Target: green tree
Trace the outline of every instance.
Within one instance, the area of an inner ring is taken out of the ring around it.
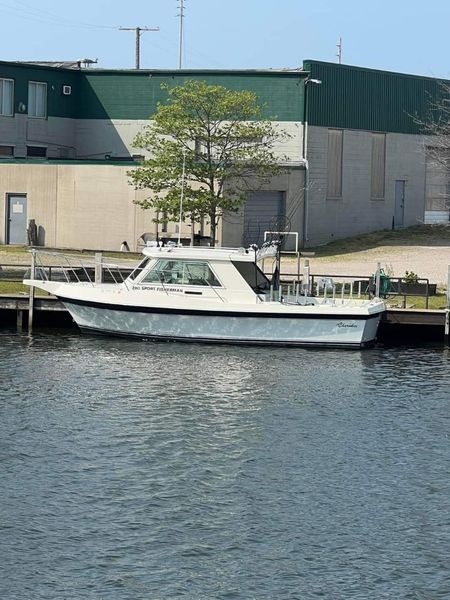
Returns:
[[[243,203],[248,192],[259,187],[280,171],[280,157],[276,158],[274,151],[274,144],[290,137],[271,122],[261,118],[262,107],[258,105],[256,94],[248,91],[233,91],[218,85],[209,85],[201,81],[187,81],[184,85],[171,88],[164,86],[168,93],[168,104],[159,104],[150,122],[134,140],[134,147],[145,149],[150,156],[137,169],[128,172],[131,184],[138,188],[150,189],[149,198],[135,202],[144,209],[153,208],[157,215],[164,215],[164,220],[179,221],[180,203],[182,197],[182,218],[191,220],[192,226],[206,216],[210,224],[212,243],[215,244],[218,223],[224,211],[236,212]]]

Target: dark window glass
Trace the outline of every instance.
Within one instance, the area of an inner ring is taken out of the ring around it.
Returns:
[[[231,262],[239,272],[249,286],[257,293],[261,293],[270,290],[270,281],[256,264],[252,262],[237,261],[235,262]]]
[[[31,146],[27,146],[27,156],[29,157],[33,157],[46,158],[47,148],[43,147]]]
[[[12,146],[0,146],[0,157],[13,157],[14,153],[14,147]]]

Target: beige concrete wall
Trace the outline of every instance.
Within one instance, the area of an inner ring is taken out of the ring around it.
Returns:
[[[327,164],[328,128],[310,127],[308,135],[308,153],[310,172],[308,195],[309,212],[308,227],[308,245],[324,244],[334,240],[372,231],[391,228],[395,209],[395,180],[404,180],[406,184],[404,227],[424,222],[425,189],[425,157],[423,136],[391,133],[386,133],[385,186],[385,196],[383,200],[371,200],[371,155],[372,133],[367,131],[344,130],[342,177],[342,197],[338,199],[327,198]]]
[[[144,130],[145,126],[150,122],[146,120],[95,120],[91,119],[85,120],[80,119],[75,122],[76,136],[77,158],[85,158],[104,159],[106,155],[114,157],[138,154],[146,154],[143,148],[133,148],[133,141],[136,135]],[[302,124],[297,122],[274,122],[275,129],[286,131],[289,137],[275,146],[275,153],[277,157],[287,156],[289,163],[299,164],[302,150],[302,135],[303,131]]]
[[[153,212],[149,210],[143,210],[134,204],[133,200],[146,197],[146,191],[136,190],[128,184],[127,171],[129,167],[112,165],[11,164],[3,163],[0,168],[0,243],[5,243],[6,221],[6,199],[8,194],[27,194],[27,219],[34,219],[41,232],[41,243],[48,247],[87,249],[119,250],[122,241],[126,239],[132,249],[138,248],[138,238],[145,232],[156,232],[156,225],[152,222]],[[185,225],[182,228],[182,236],[190,237],[190,228]],[[176,224],[170,224],[168,233],[176,231]]]
[[[133,200],[147,197],[147,191],[133,189],[128,182],[127,172],[129,167],[120,165],[28,164],[2,163],[0,169],[0,243],[5,243],[6,221],[6,199],[8,194],[25,194],[27,198],[27,219],[34,219],[40,231],[39,244],[54,248],[119,250],[122,241],[126,239],[131,249],[138,249],[140,236],[145,232],[156,233],[156,225],[152,221],[154,214],[152,210],[143,210],[134,204]],[[264,186],[264,190],[284,191],[286,195],[286,212],[291,222],[291,230],[301,232],[303,208],[303,170],[295,169],[273,179],[269,185]],[[243,208],[236,214],[227,215],[219,225],[219,243],[228,246],[241,246],[243,234]],[[178,223],[168,223],[168,233],[159,235],[177,239]],[[190,225],[182,224],[181,237],[189,239],[191,234]],[[207,226],[203,234],[208,235]]]

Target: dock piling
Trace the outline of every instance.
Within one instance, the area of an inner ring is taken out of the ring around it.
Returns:
[[[34,306],[34,300],[35,290],[34,286],[30,286],[29,297],[28,320],[28,334],[32,333],[33,326]],[[34,280],[35,278],[36,257],[34,248],[31,251],[31,260],[30,279]]]

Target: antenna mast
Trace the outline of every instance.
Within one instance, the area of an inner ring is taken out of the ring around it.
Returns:
[[[135,44],[136,48],[135,53],[135,67],[137,70],[140,69],[140,37],[142,32],[151,31],[159,31],[159,27],[154,28],[142,27],[136,27],[132,28],[120,27],[119,29],[123,31],[135,31]]]
[[[179,0],[179,4],[178,7],[180,12],[176,15],[180,17],[179,40],[179,64],[178,68],[181,69],[182,67],[183,42],[183,38],[184,16],[184,12],[185,8],[184,4],[184,0]]]
[[[338,64],[342,64],[342,37],[339,37],[339,40],[337,44],[336,45],[337,49],[337,53],[336,55],[338,62]]]

